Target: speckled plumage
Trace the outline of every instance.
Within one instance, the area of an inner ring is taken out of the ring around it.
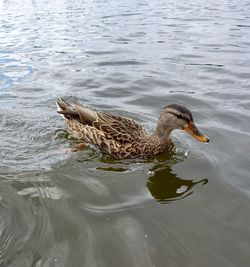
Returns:
[[[158,121],[158,125],[154,134],[147,133],[140,124],[131,119],[102,112],[96,112],[84,107],[78,103],[67,102],[62,99],[57,100],[58,112],[59,114],[63,115],[68,131],[74,138],[79,139],[86,143],[92,144],[97,146],[104,152],[116,158],[126,159],[124,158],[150,157],[164,152],[169,149],[170,140],[169,135],[172,130],[180,126],[176,127],[173,120],[177,115],[172,113],[179,109],[170,105],[169,114],[173,121],[169,124],[171,127],[165,127],[166,119],[162,118],[166,115],[163,109]],[[192,121],[192,115],[184,114],[185,116],[189,116]],[[167,128],[165,132],[163,129]]]

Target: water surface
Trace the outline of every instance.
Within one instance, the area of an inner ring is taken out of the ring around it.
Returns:
[[[7,266],[158,266],[248,266],[250,258],[249,202],[250,192],[249,162],[250,102],[249,84],[250,62],[250,1],[244,1],[144,1],[107,1],[103,0],[89,1],[35,1],[2,1],[0,3],[0,127],[0,266]],[[196,122],[200,129],[210,137],[211,142],[207,145],[200,143],[183,133],[177,131],[172,134],[175,146],[171,153],[148,160],[119,161],[110,159],[95,149],[89,149],[75,153],[63,153],[76,142],[66,136],[62,119],[56,113],[55,100],[58,96],[76,98],[87,106],[136,119],[148,130],[154,129],[160,109],[171,102],[183,103],[192,110]]]

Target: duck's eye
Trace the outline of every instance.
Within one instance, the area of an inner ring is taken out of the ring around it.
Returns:
[[[179,114],[175,115],[180,119],[183,119],[183,115]]]
[[[176,114],[176,115],[178,118],[183,120],[189,123],[190,121],[190,120],[187,116],[180,114]]]

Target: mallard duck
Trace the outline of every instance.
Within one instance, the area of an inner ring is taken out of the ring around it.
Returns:
[[[151,157],[164,152],[168,150],[171,143],[170,138],[170,134],[173,130],[178,129],[183,130],[195,137],[198,141],[205,142],[209,141],[208,137],[202,134],[195,125],[191,111],[187,108],[178,104],[172,104],[168,105],[161,111],[155,131],[151,134],[145,131],[141,125],[132,119],[106,113],[102,112],[93,111],[88,108],[81,105],[82,104],[66,101],[60,98],[56,102],[58,109],[58,113],[64,117],[65,123],[69,132],[73,137],[82,141],[82,142],[94,145],[98,147],[104,152],[116,158],[122,159],[135,158],[144,158]]]

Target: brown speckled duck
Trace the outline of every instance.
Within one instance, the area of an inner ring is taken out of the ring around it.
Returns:
[[[186,131],[198,140],[202,142],[207,142],[210,140],[205,135],[201,134],[194,123],[192,114],[188,108],[178,104],[171,104],[166,106],[162,111],[159,116],[158,122],[154,133],[147,133],[140,124],[131,119],[102,112],[93,111],[77,103],[69,102],[59,98],[57,102],[58,112],[60,114],[64,117],[67,128],[70,134],[75,138],[98,147],[104,152],[116,158],[122,159],[135,158],[144,158],[151,157],[164,152],[167,151],[171,143],[170,138],[170,134],[174,129],[178,129]]]

